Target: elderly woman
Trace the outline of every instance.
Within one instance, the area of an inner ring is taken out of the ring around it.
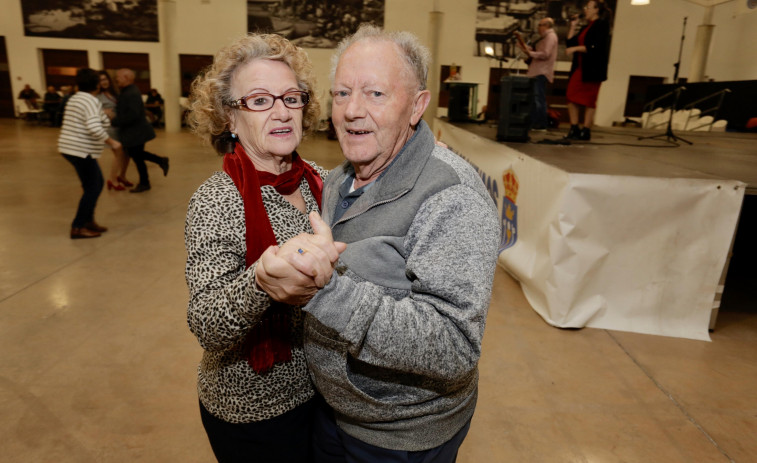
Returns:
[[[607,79],[607,72],[609,56],[611,11],[603,0],[589,0],[584,7],[584,11],[587,24],[581,29],[577,30],[579,18],[575,17],[571,22],[567,38],[567,45],[566,52],[573,55],[570,78],[566,92],[571,127],[566,138],[570,139],[587,141],[591,139],[591,128],[593,124],[597,98],[601,83]],[[584,115],[583,124],[580,124],[580,108],[584,108]]]
[[[315,97],[312,67],[304,51],[278,35],[247,35],[218,52],[210,69],[192,84],[190,125],[223,156],[223,172],[215,172],[192,196],[186,217],[185,238],[187,252],[186,277],[189,289],[188,325],[205,350],[199,368],[198,389],[202,420],[217,460],[224,462],[251,461],[308,462],[311,419],[315,392],[309,378],[302,346],[303,316],[299,306],[275,302],[271,296],[277,289],[266,284],[264,274],[276,272],[276,259],[298,262],[313,293],[327,283],[343,244],[333,244],[329,230],[315,213],[319,210],[323,177],[327,172],[311,162],[304,162],[295,151],[304,134],[315,129],[320,107]]]

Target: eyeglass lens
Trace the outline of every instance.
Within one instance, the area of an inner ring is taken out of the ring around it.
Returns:
[[[263,93],[254,94],[246,96],[240,99],[241,104],[248,109],[255,111],[260,111],[267,110],[273,107],[276,99],[281,99],[285,106],[291,109],[298,109],[304,107],[309,101],[309,96],[307,92],[293,91],[295,92],[289,92],[279,96]]]

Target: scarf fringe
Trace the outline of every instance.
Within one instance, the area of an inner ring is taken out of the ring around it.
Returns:
[[[245,343],[245,351],[249,353],[247,360],[251,368],[258,374],[264,374],[271,370],[278,363],[288,362],[292,360],[290,317],[288,313],[278,310],[268,312],[264,317],[250,332]]]

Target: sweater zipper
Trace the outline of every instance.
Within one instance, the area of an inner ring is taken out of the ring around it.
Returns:
[[[408,192],[410,190],[404,190],[394,197],[371,204],[368,208],[352,216],[340,218],[337,222],[333,224],[332,228],[337,225],[347,220],[350,220],[356,218],[373,208],[390,202],[394,201]]]

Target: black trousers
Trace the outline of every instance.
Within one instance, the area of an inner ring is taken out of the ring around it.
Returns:
[[[315,463],[455,463],[459,449],[470,428],[469,420],[451,439],[435,448],[419,451],[406,451],[387,449],[369,444],[347,434],[336,424],[332,410],[322,399],[315,411],[313,438],[313,456]]]
[[[104,179],[97,160],[89,156],[86,158],[64,154],[62,154],[65,159],[73,165],[81,182],[83,193],[79,202],[76,215],[72,223],[72,228],[82,228],[86,224],[94,220],[94,210],[98,199],[104,184]]]
[[[264,421],[237,424],[229,423],[214,416],[200,403],[201,418],[215,456],[219,463],[248,463],[252,462],[271,463],[311,463],[310,443],[314,408],[314,399],[279,416]]]
[[[158,164],[162,163],[162,158],[159,156],[153,153],[145,151],[145,144],[139,144],[141,145],[128,146],[124,146],[124,150],[129,157],[133,160],[137,168],[139,175],[139,185],[150,186],[149,177],[145,161],[149,161]]]

